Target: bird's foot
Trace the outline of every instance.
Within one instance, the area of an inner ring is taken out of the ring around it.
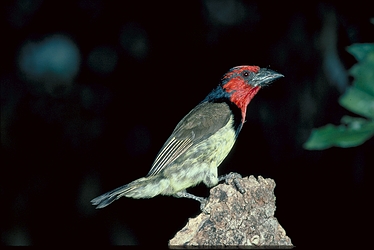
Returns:
[[[192,194],[188,193],[185,191],[181,191],[176,193],[172,196],[179,198],[187,198],[195,200],[200,202],[200,209],[201,211],[205,211],[205,207],[207,203],[207,199],[202,197],[196,196]]]
[[[231,173],[221,176],[218,177],[218,180],[221,181],[225,180],[225,183],[229,185],[232,184],[233,184],[238,191],[243,194],[245,193],[245,189],[242,186],[238,180],[239,179],[243,177],[238,173],[232,172],[229,172]]]

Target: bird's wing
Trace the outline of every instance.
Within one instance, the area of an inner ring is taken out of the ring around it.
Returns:
[[[206,102],[198,105],[185,116],[178,124],[169,138],[159,152],[147,176],[154,176],[173,162],[192,146],[208,138],[221,128],[223,127],[229,122],[231,113],[229,106],[225,103],[210,103]]]

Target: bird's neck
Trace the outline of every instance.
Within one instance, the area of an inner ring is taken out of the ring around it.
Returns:
[[[230,101],[234,103],[241,111],[242,119],[242,123],[244,123],[245,122],[247,106],[260,89],[260,86],[253,87],[253,86],[246,84],[241,81],[235,81],[235,79],[232,79],[232,80],[223,86],[223,88],[229,95]]]
[[[202,102],[217,102],[228,101],[230,100],[230,96],[227,92],[223,90],[221,86],[218,86],[210,92],[205,98]]]
[[[229,93],[223,89],[221,85],[219,85],[219,86],[211,91],[202,102],[202,103],[207,102],[223,102],[227,103],[230,108],[232,112],[233,118],[234,119],[233,128],[236,132],[236,135],[238,135],[245,121],[246,107],[245,103],[241,102],[238,100],[236,95],[235,94],[233,98],[233,93]],[[256,94],[254,93],[253,93],[252,97]],[[258,89],[256,92],[257,93]]]

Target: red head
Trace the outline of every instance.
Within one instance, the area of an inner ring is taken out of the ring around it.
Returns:
[[[241,109],[242,115],[242,123],[244,123],[246,114],[246,110],[247,106],[254,96],[255,96],[262,86],[269,84],[275,80],[284,76],[274,71],[256,66],[238,66],[231,69],[222,77],[222,81],[221,85],[224,91],[229,94],[230,101],[237,105]]]

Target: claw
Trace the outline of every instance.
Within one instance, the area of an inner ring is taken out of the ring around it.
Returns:
[[[234,180],[233,178],[233,184],[234,182],[235,186],[240,193],[243,194],[245,193],[245,190],[236,177]]]
[[[188,193],[184,190],[184,191],[177,192],[177,193],[173,195],[174,197],[181,198],[187,198],[195,200],[200,202],[201,203],[200,207],[201,211],[205,212],[205,207],[207,203],[207,199],[202,197],[196,196],[192,194]]]
[[[242,177],[239,173],[231,172],[229,174],[222,176],[218,177],[219,182],[220,181],[225,180],[225,183],[229,185],[232,183],[240,193],[244,194],[245,192],[245,190],[239,182],[238,179],[242,178]]]
[[[207,203],[207,199],[204,199],[200,201],[200,210],[205,213],[210,213],[208,212],[207,212],[205,208],[206,208]]]

